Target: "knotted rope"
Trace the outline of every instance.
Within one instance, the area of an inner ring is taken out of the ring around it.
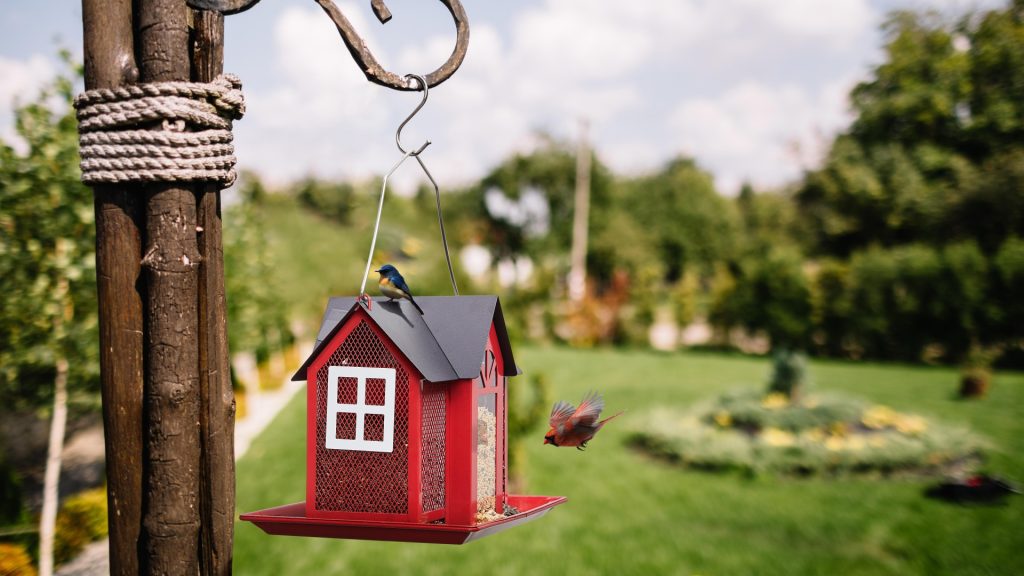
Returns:
[[[88,184],[103,183],[195,181],[221,182],[229,186],[235,179],[232,121],[244,115],[244,100],[239,79],[233,75],[222,75],[210,83],[166,82],[134,85],[115,89],[99,89],[87,91],[76,97],[74,103],[79,123],[82,181]]]

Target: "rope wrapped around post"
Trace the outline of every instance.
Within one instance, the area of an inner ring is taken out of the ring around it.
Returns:
[[[74,105],[79,123],[82,181],[87,184],[107,183],[205,181],[231,185],[236,177],[232,130],[232,121],[242,117],[245,107],[239,78],[233,75],[222,75],[210,83],[172,82],[141,84],[114,89],[101,89],[86,91],[75,98]]]

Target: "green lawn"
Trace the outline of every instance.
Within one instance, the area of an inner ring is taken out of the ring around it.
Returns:
[[[739,386],[762,386],[769,368],[766,360],[693,353],[669,355],[637,351],[632,352],[521,348],[516,358],[526,371],[544,371],[550,376],[556,396],[576,403],[590,387],[603,391],[609,410],[627,409],[631,412],[605,429],[585,453],[542,445],[541,430],[529,447],[529,493],[568,496],[570,501],[536,522],[463,546],[384,543],[267,536],[247,522],[237,525],[235,557],[238,574],[497,574],[654,574],[711,575],[1024,574],[1024,497],[1015,497],[1003,507],[961,507],[923,498],[924,481],[905,481],[748,478],[679,470],[627,449],[622,443],[630,420],[657,404],[686,404]],[[842,391],[951,422],[966,422],[997,445],[987,465],[993,471],[1024,481],[1024,374],[998,374],[989,398],[974,402],[955,401],[956,372],[944,369],[815,361],[810,372],[817,389]],[[304,400],[299,396],[255,442],[238,466],[238,505],[241,512],[304,500]]]

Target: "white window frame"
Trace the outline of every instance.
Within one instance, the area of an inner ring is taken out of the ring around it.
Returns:
[[[394,368],[377,368],[346,366],[330,366],[328,373],[328,390],[325,438],[325,447],[329,449],[391,453],[393,449],[396,372]],[[365,418],[366,414],[380,414],[384,416],[383,436],[381,440],[368,440],[364,439],[365,427]],[[383,405],[366,405],[366,383],[367,379],[385,380],[385,396]],[[338,415],[343,412],[355,414],[355,439],[337,439],[337,425]],[[343,404],[338,401],[339,382],[341,378],[355,378],[357,383],[357,396],[355,404]]]

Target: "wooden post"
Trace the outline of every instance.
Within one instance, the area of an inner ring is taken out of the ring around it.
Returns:
[[[230,376],[223,253],[220,187],[214,183],[199,187],[197,200],[199,229],[198,246],[201,257],[199,272],[199,341],[200,383],[202,399],[201,426],[202,443],[200,569],[204,576],[221,576],[231,574],[235,498],[234,428],[234,399]],[[210,82],[223,72],[224,18],[218,11],[195,11],[194,26],[193,58],[194,80],[201,82]]]
[[[144,499],[141,537],[142,573],[193,576],[199,572],[198,551],[200,527],[199,477],[200,473],[200,409],[197,270],[199,261],[195,194],[191,188],[169,183],[146,187],[146,247],[143,262],[147,280],[146,317],[146,363],[144,393],[144,436],[146,459],[143,474]],[[138,0],[137,27],[142,82],[190,81],[188,10],[184,0]]]
[[[225,575],[231,573],[234,508],[234,403],[229,374],[219,186],[157,185],[148,186],[96,185],[97,259],[101,339],[101,360],[108,482],[111,573],[119,576],[143,573]],[[191,74],[188,25],[190,13],[184,0],[136,0],[114,0],[83,0],[84,53],[87,89],[120,87],[140,80],[135,55],[141,60],[141,82],[212,80],[223,71],[223,16],[215,12],[196,12]]]
[[[100,358],[105,439],[108,506],[110,571],[114,576],[132,576],[139,574],[138,551],[142,497],[143,310],[144,281],[140,276],[142,225],[138,188],[126,185],[96,185],[94,189],[97,235],[97,279],[100,335]],[[86,89],[114,88],[135,83],[139,77],[134,54],[132,0],[82,0],[85,81]]]

